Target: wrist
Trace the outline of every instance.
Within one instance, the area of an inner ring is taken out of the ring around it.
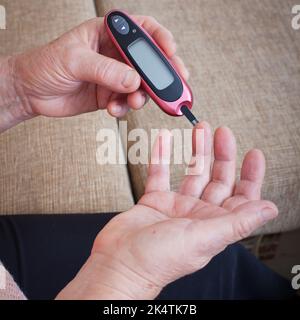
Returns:
[[[18,77],[15,71],[15,56],[9,56],[0,59],[0,75],[1,79],[0,86],[0,133],[18,124],[23,121],[33,118],[33,115],[26,111],[25,104],[26,106],[26,97],[22,93],[22,87]]]
[[[159,294],[162,289],[138,275],[137,273],[113,258],[108,258],[98,253],[93,253],[76,276],[58,295],[55,299],[77,299],[100,300],[127,300],[154,299]]]

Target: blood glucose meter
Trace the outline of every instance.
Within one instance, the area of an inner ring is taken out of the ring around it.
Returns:
[[[127,64],[134,68],[138,72],[141,77],[142,87],[154,101],[163,111],[172,116],[178,116],[185,115],[194,126],[198,122],[191,112],[193,98],[191,90],[183,78],[179,74],[171,62],[152,37],[140,26],[131,18],[123,12],[118,10],[115,10],[108,13],[105,17],[105,23],[107,31],[114,44]]]

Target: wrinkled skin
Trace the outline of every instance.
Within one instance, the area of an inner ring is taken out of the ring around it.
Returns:
[[[170,192],[169,179],[169,166],[162,161],[154,162],[160,158],[166,160],[170,155],[170,132],[166,130],[160,132],[164,139],[157,140],[152,153],[153,164],[150,166],[144,195],[133,208],[113,218],[98,235],[95,241],[90,259],[90,265],[94,265],[98,275],[91,283],[86,291],[77,288],[76,283],[87,283],[89,262],[76,277],[61,293],[57,298],[92,298],[107,299],[112,298],[129,299],[143,299],[155,298],[164,286],[179,278],[202,268],[217,254],[230,244],[247,237],[255,230],[277,216],[277,207],[272,203],[259,198],[265,170],[265,160],[261,151],[254,149],[246,153],[241,171],[241,181],[235,182],[236,158],[236,145],[234,136],[228,128],[219,128],[214,135],[214,160],[211,172],[211,160],[212,139],[210,127],[205,121],[196,127],[205,131],[205,147],[200,149],[204,154],[197,154],[204,157],[204,170],[197,175],[188,175],[184,177],[178,192]],[[194,129],[194,138],[199,130]],[[197,139],[193,139],[195,149],[195,143]]]
[[[193,147],[197,156],[204,157],[204,170],[195,175],[186,175],[177,193],[170,191],[169,180],[169,166],[162,161],[158,163],[153,162],[150,166],[144,195],[134,207],[112,219],[97,236],[90,257],[74,279],[59,293],[57,299],[153,299],[170,282],[204,267],[211,259],[228,245],[248,236],[255,230],[277,215],[277,208],[271,202],[260,200],[260,192],[265,170],[264,155],[258,150],[251,150],[246,154],[241,171],[241,181],[235,182],[236,146],[234,136],[228,128],[219,128],[212,137],[209,125],[203,121],[196,128],[205,130],[204,148],[196,148],[196,136],[198,131],[194,130]],[[120,57],[108,38],[104,28],[103,19],[97,18],[86,22],[70,31],[49,44],[26,53],[3,59],[1,65],[6,72],[9,83],[13,83],[3,100],[0,127],[4,130],[28,118],[40,115],[59,117],[69,116],[104,108],[113,116],[123,116],[129,108],[138,109],[146,102],[146,95],[140,88],[140,78],[136,71],[120,61]],[[187,78],[187,72],[181,61],[175,54],[176,47],[171,33],[151,17],[134,17],[149,32],[170,58],[183,76]],[[152,159],[162,159],[167,160],[170,156],[170,132],[165,130],[160,133],[164,139],[158,139],[152,153]],[[214,153],[214,160],[211,172],[212,154],[212,148]],[[200,150],[204,150],[202,155],[196,153]],[[7,100],[15,102],[7,104]]]

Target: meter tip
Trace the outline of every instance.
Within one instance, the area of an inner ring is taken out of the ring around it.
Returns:
[[[181,109],[181,111],[192,124],[194,127],[198,122],[199,124],[199,122],[192,112],[190,110],[186,105],[182,105],[180,111]]]

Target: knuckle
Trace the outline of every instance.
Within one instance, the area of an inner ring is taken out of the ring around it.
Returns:
[[[106,59],[106,60],[99,63],[95,66],[95,69],[96,77],[104,80],[109,83],[110,83],[112,79],[114,64],[112,60]]]
[[[236,241],[237,240],[243,239],[247,237],[251,234],[252,230],[252,223],[248,220],[250,219],[241,219],[236,222],[233,227],[234,229],[234,233]]]

